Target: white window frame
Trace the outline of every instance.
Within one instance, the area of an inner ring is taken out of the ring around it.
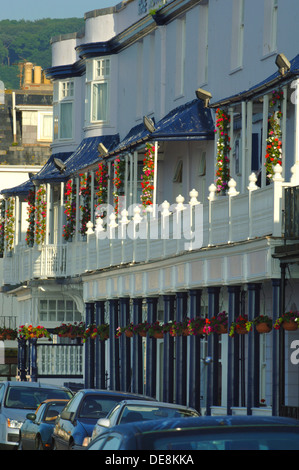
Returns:
[[[234,0],[233,3],[232,28],[231,47],[231,71],[239,70],[243,65],[244,38],[244,10],[245,6],[244,4],[244,0]]]
[[[85,118],[87,124],[96,124],[100,123],[105,124],[109,122],[110,116],[109,109],[110,111],[110,88],[111,66],[111,59],[109,56],[105,57],[93,59],[87,63],[86,81],[87,98],[86,103],[86,113]],[[95,96],[93,92],[95,87],[104,84],[107,86],[106,97],[106,104],[105,115],[102,119],[98,119],[98,116],[95,116],[94,107],[97,104],[94,102]],[[102,70],[98,73],[99,68]]]
[[[73,79],[67,79],[54,84],[53,101],[53,139],[54,141],[58,140],[65,141],[73,140],[74,132],[74,103],[75,87],[75,83]],[[66,104],[71,105],[71,131],[70,135],[63,136],[61,132],[61,127],[62,107]]]
[[[277,37],[278,15],[278,0],[264,0],[264,25],[263,48],[263,54],[265,58],[270,54],[277,52]]]
[[[51,111],[41,111],[43,112],[38,112],[38,122],[37,137],[38,141],[46,141],[48,142],[53,140],[53,112]],[[52,130],[51,134],[49,136],[45,136],[43,130],[43,121],[45,117],[51,117],[52,121],[52,126],[51,130]]]

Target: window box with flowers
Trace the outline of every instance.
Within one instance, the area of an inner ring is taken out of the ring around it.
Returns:
[[[230,144],[229,130],[230,124],[230,116],[222,109],[218,108],[216,114],[216,127],[215,131],[218,135],[217,148],[217,157],[216,164],[217,168],[216,173],[216,189],[218,193],[224,194],[228,188],[228,183],[230,179],[230,166],[229,153],[231,149]]]
[[[142,189],[142,193],[140,197],[143,207],[145,208],[153,204],[154,184],[154,178],[155,166],[154,162],[155,154],[155,148],[152,143],[147,143],[146,148],[145,157],[143,161],[143,174],[141,177],[142,180],[141,185]]]
[[[6,250],[10,251],[13,249],[14,243],[15,221],[15,201],[13,197],[8,197],[7,202],[5,213],[5,225],[4,229],[5,241]]]
[[[270,108],[273,108],[273,111],[268,121],[269,126],[268,127],[267,147],[267,152],[265,156],[266,160],[265,164],[266,168],[267,177],[271,180],[274,175],[274,168],[277,164],[282,165],[282,145],[281,138],[282,134],[281,130],[280,121],[282,114],[281,108],[283,99],[284,98],[282,90],[274,90],[272,94],[269,104]]]
[[[0,339],[1,341],[8,340],[13,340],[17,339],[17,337],[18,333],[16,329],[8,328],[0,328]]]
[[[31,325],[25,324],[20,326],[18,331],[18,335],[21,339],[25,339],[38,338],[36,339],[43,338],[48,338],[48,340],[51,340],[51,336],[47,329],[42,326],[33,327],[33,325]]]
[[[36,199],[35,222],[35,240],[38,246],[39,245],[43,244],[45,240],[46,230],[46,190],[44,186],[41,186],[36,192]]]
[[[80,232],[82,236],[86,235],[87,228],[87,224],[91,218],[91,178],[90,174],[80,174],[80,181],[79,194],[81,198],[81,203],[79,207],[82,214],[80,224]]]
[[[71,241],[76,229],[76,185],[71,179],[66,182],[65,201],[65,205],[66,223],[63,227],[63,236],[66,241]]]
[[[28,196],[26,200],[27,204],[27,211],[28,219],[27,217],[28,226],[25,240],[27,245],[31,247],[34,245],[35,231],[35,209],[36,211],[35,202],[35,188],[31,190],[30,190],[28,194]]]
[[[274,325],[274,329],[278,330],[278,329],[282,328],[287,331],[295,331],[298,329],[299,321],[299,312],[297,311],[288,311],[283,314],[275,321]]]
[[[69,323],[68,325],[64,323],[57,327],[53,330],[53,334],[57,334],[60,337],[78,338],[83,337],[84,333],[86,329],[85,324],[84,322],[74,322],[74,324]]]

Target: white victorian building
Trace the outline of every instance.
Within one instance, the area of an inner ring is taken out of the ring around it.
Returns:
[[[220,312],[227,311],[229,328],[240,315],[250,321],[261,315],[268,315],[274,322],[286,311],[298,311],[298,240],[299,130],[297,92],[299,81],[298,29],[296,21],[299,7],[295,0],[180,0],[165,2],[151,0],[128,0],[110,8],[85,13],[85,32],[52,38],[52,67],[46,71],[54,86],[54,135],[51,158],[41,171],[32,178],[30,188],[35,195],[35,213],[27,227],[19,223],[21,211],[26,210],[23,197],[15,188],[13,201],[7,193],[7,205],[15,211],[14,237],[4,251],[2,296],[11,296],[20,324],[42,325],[50,330],[64,323],[109,324],[110,336],[106,342],[87,340],[83,347],[54,336],[55,346],[39,343],[34,377],[62,381],[81,381],[87,387],[107,388],[145,393],[166,401],[188,404],[209,414],[296,413],[298,406],[298,363],[296,353],[298,333],[274,329],[268,334],[257,334],[254,324],[248,335],[210,334],[171,337],[168,333],[161,339],[115,336],[116,329],[129,323],[181,321],[201,316],[209,320]]]

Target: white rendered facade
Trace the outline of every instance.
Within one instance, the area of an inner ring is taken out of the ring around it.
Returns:
[[[195,90],[200,88],[212,93],[208,110],[214,122],[217,107],[224,108],[231,118],[230,135],[230,184],[225,196],[218,195],[215,186],[217,141],[205,127],[204,135],[182,134],[177,130],[158,138],[156,201],[162,213],[151,224],[160,226],[168,220],[171,228],[177,213],[177,204],[182,202],[202,217],[202,231],[190,240],[190,230],[180,238],[146,238],[120,237],[124,227],[134,229],[133,213],[129,213],[130,225],[124,225],[125,212],[109,220],[117,223],[101,238],[95,216],[91,213],[86,239],[78,234],[80,197],[76,198],[77,230],[70,244],[62,238],[65,180],[39,180],[47,189],[47,235],[43,245],[31,248],[15,244],[12,257],[4,257],[4,284],[13,286],[20,322],[42,323],[50,329],[58,325],[58,314],[41,317],[41,301],[70,299],[75,303],[74,320],[85,316],[85,306],[110,300],[156,298],[158,319],[163,320],[165,296],[186,293],[187,310],[183,314],[191,316],[190,291],[200,290],[202,314],[211,313],[213,301],[222,312],[231,308],[233,287],[239,288],[241,314],[247,314],[252,300],[259,298],[259,313],[275,316],[281,290],[281,272],[279,260],[273,257],[276,247],[284,245],[284,188],[298,185],[298,106],[295,99],[298,84],[296,15],[298,8],[296,0],[190,1],[165,2],[154,17],[148,13],[148,3],[135,0],[121,3],[113,9],[99,10],[85,14],[85,33],[52,39],[52,67],[48,72],[54,83],[54,128],[53,153],[74,152],[83,140],[118,135],[120,142],[148,115],[158,125],[168,113],[177,108],[179,120],[181,107],[195,101]],[[270,95],[275,89],[282,89],[285,97],[282,103],[282,165],[276,168],[270,184],[266,184],[264,161],[266,146],[263,130],[268,122]],[[221,354],[218,360],[218,398],[210,403],[204,392],[207,368],[202,361],[197,364],[201,382],[200,407],[210,406],[213,413],[232,411],[228,376],[231,338],[225,335],[221,337]],[[145,143],[135,142],[117,153],[109,148],[107,160],[112,172],[112,162],[120,155],[125,162],[124,193],[127,205],[140,202],[140,173]],[[265,412],[277,414],[277,405],[272,405],[278,391],[273,379],[277,365],[273,360],[274,332],[260,337],[258,387],[259,400],[265,400],[268,406]],[[298,334],[286,334],[285,372],[286,405],[298,407],[298,366],[290,362],[291,344]],[[298,269],[296,264],[289,264],[288,281],[285,291],[285,310],[296,310],[298,304],[297,285]],[[192,351],[188,340],[185,361],[187,373],[183,392],[174,382],[174,398],[192,405],[191,374]],[[154,393],[160,398],[164,397],[163,341],[157,343],[157,371]],[[236,408],[248,413],[249,381],[248,349],[246,344],[245,400],[240,394]],[[281,52],[293,63],[289,76],[276,74],[275,58]],[[92,182],[99,164],[93,160],[82,169],[79,163],[69,177],[78,182],[80,173],[89,172]],[[112,355],[106,346],[106,369],[112,373]],[[208,339],[201,342],[201,357],[205,357],[210,348]],[[113,186],[111,173],[108,201],[113,207]],[[256,185],[258,173],[262,176],[260,186]],[[169,207],[166,200],[174,211],[173,216],[167,213]],[[107,306],[106,318],[111,315]]]

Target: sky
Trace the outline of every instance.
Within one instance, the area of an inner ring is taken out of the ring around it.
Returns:
[[[84,18],[84,13],[89,11],[113,6],[121,2],[121,0],[5,0],[0,0],[0,20],[8,19],[9,20],[23,20],[21,19],[32,21],[45,18],[69,18],[73,17],[80,18]]]

